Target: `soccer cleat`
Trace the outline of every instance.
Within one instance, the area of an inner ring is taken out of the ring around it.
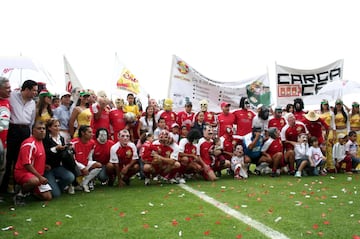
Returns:
[[[84,191],[84,192],[89,193],[90,193],[90,190],[88,185],[84,185],[82,186]]]
[[[150,178],[145,178],[145,182],[144,180],[145,187],[146,186],[150,185]]]
[[[71,195],[75,194],[75,189],[73,185],[69,185],[68,188],[68,194],[72,194]]]
[[[17,195],[19,194],[15,195],[13,198],[14,204],[16,206],[24,206],[25,204],[25,197],[21,195]]]

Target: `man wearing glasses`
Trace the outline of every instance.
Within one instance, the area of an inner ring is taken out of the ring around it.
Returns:
[[[130,185],[130,178],[134,175],[139,171],[138,157],[136,145],[130,141],[130,132],[126,129],[124,129],[119,132],[118,137],[119,141],[112,146],[110,150],[110,158],[109,162],[106,167],[107,174],[109,178],[109,185],[113,184],[117,176],[118,178],[118,186],[121,187],[125,185]]]

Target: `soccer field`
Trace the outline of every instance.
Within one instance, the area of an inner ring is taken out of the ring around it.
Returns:
[[[128,187],[121,188],[96,185],[95,191],[87,193],[77,191],[75,195],[65,195],[46,204],[31,199],[24,207],[13,207],[9,201],[1,204],[0,215],[0,238],[65,238],[277,238],[274,232],[289,238],[360,238],[360,205],[358,189],[360,175],[349,176],[340,174],[322,177],[305,177],[298,179],[291,176],[284,176],[277,178],[271,178],[267,176],[252,176],[247,181],[235,180],[228,176],[224,176],[216,182],[207,182],[200,180],[189,180],[184,188],[177,185],[163,184],[155,184],[145,187],[142,180],[134,179]],[[264,225],[268,230],[258,230],[257,225]],[[242,221],[236,214],[241,215],[249,220]],[[189,186],[191,190],[196,190],[197,195],[186,190]],[[212,199],[213,204],[206,202],[204,197]]]

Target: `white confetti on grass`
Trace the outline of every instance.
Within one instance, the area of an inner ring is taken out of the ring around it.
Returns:
[[[65,217],[68,218],[72,218],[72,216],[68,214],[66,214]]]

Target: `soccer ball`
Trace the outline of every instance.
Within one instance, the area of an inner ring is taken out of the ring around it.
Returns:
[[[136,118],[136,115],[132,112],[127,112],[124,117],[126,118],[124,119],[128,122],[134,122]]]

